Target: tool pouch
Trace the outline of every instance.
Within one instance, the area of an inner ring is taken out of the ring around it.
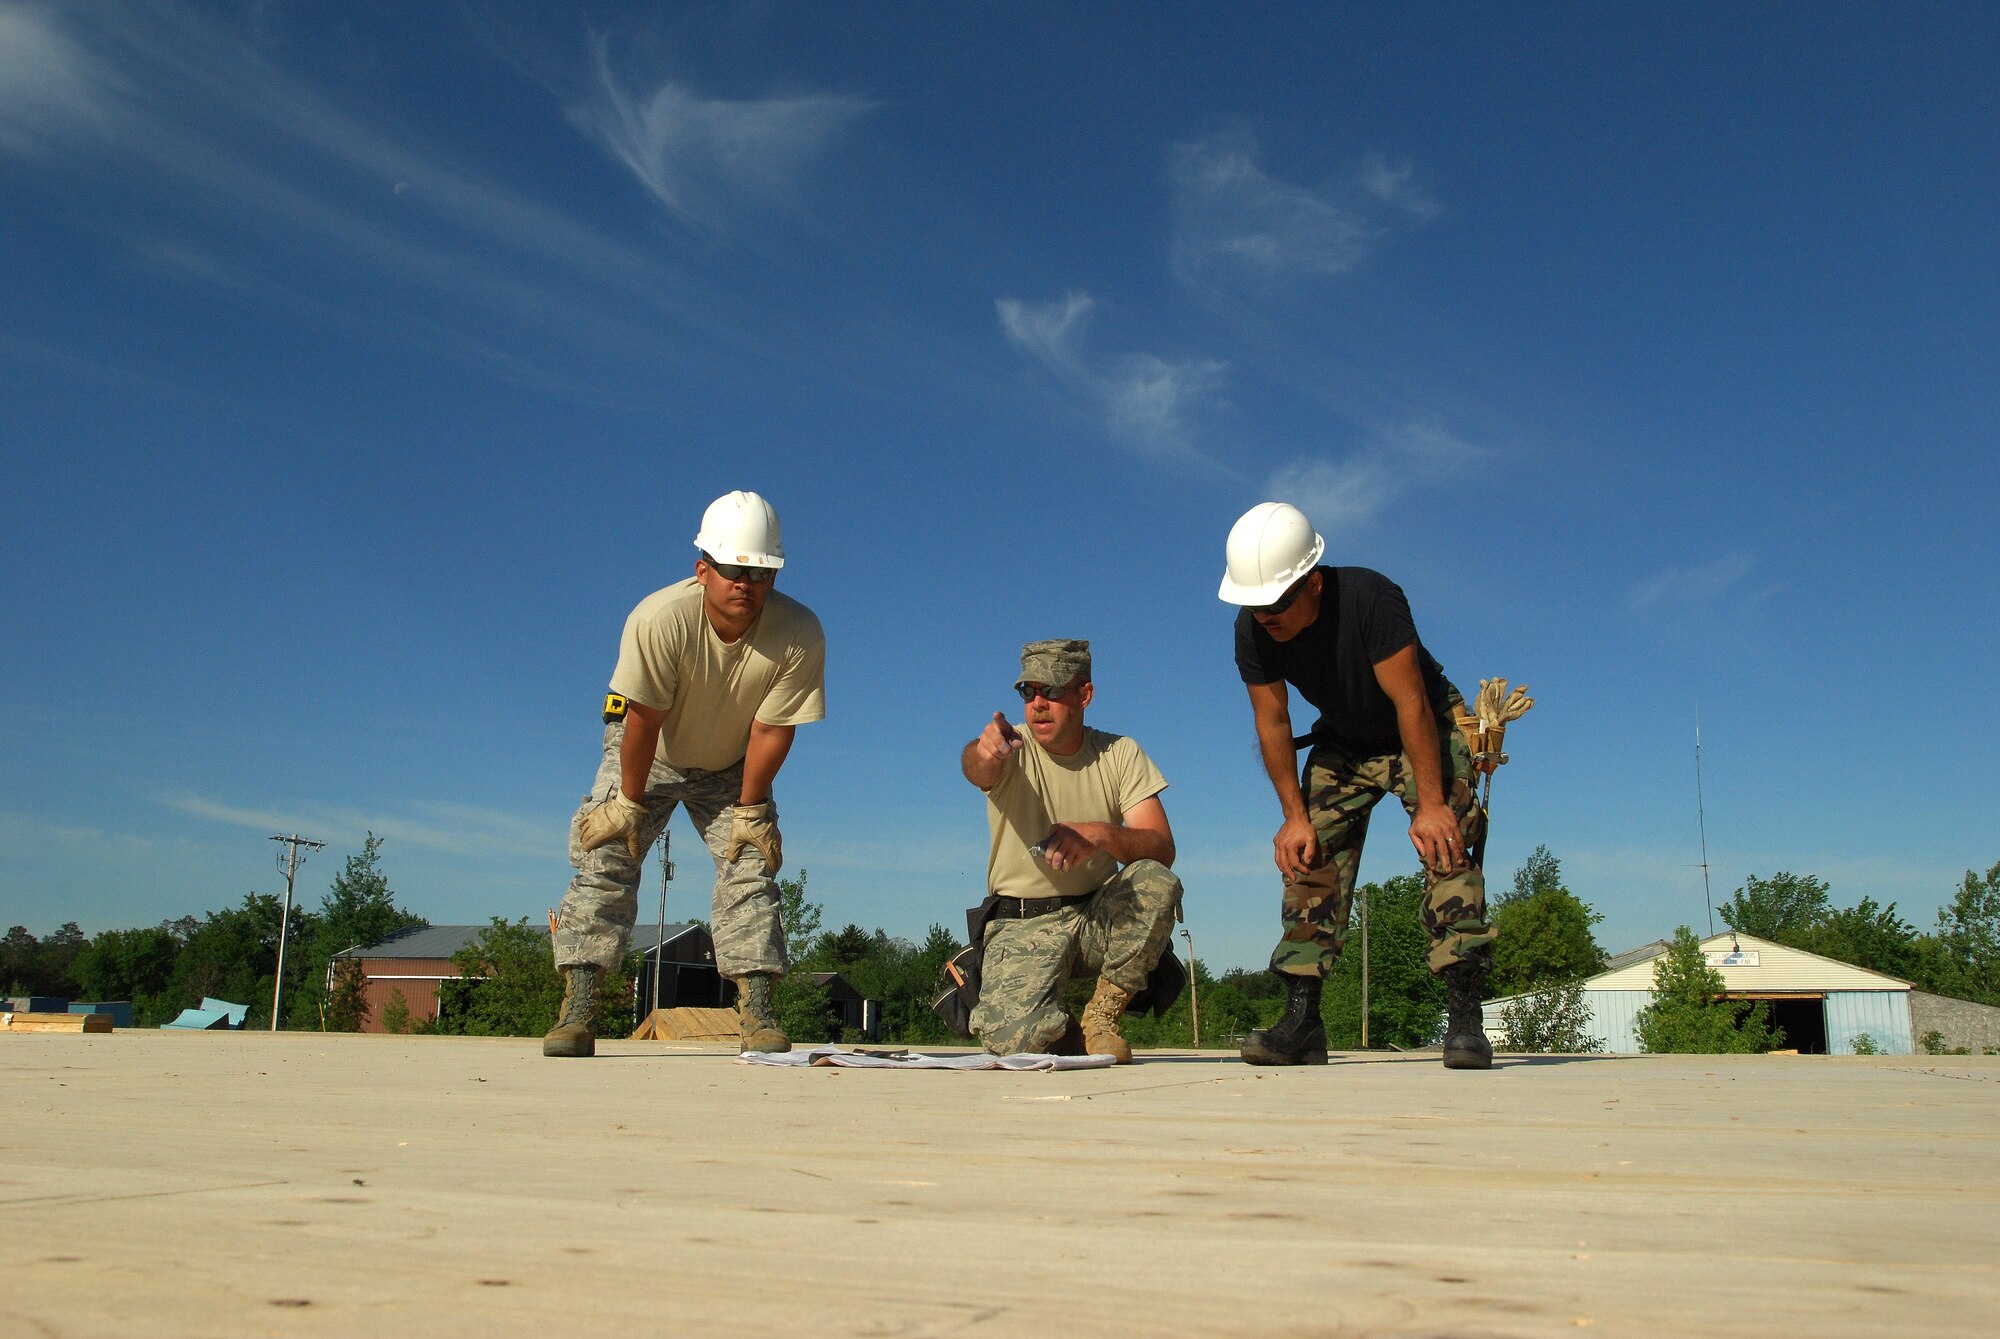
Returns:
[[[955,1035],[971,1040],[970,1016],[979,999],[984,930],[1000,909],[1001,899],[990,894],[978,905],[966,911],[969,944],[945,963],[940,972],[939,984],[942,991],[931,1004],[933,1011]]]

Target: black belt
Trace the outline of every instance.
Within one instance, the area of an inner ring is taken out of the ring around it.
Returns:
[[[1022,899],[1004,896],[997,897],[998,906],[995,913],[995,919],[1025,919],[1034,918],[1060,910],[1064,907],[1085,901],[1094,896],[1094,892],[1071,896],[1061,896],[1032,899]]]

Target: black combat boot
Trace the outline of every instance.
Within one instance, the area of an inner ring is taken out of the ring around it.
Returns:
[[[1489,1069],[1492,1064],[1492,1047],[1483,1030],[1482,996],[1490,963],[1480,960],[1456,962],[1442,973],[1449,990],[1448,1021],[1442,1049],[1444,1067],[1456,1069]]]
[[[1327,1064],[1327,1044],[1320,1012],[1322,981],[1320,977],[1281,973],[1287,984],[1286,1007],[1280,1019],[1271,1027],[1252,1031],[1241,1048],[1241,1057],[1247,1063],[1261,1065]]]

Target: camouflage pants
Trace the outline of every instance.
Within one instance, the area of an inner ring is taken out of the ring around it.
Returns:
[[[990,1053],[1043,1053],[1066,1031],[1070,1021],[1060,997],[1070,979],[1101,977],[1131,994],[1140,991],[1167,945],[1183,891],[1179,878],[1158,861],[1140,860],[1124,867],[1087,899],[1031,919],[994,917],[985,930],[979,1002],[971,1014],[971,1030]]]
[[[647,812],[640,834],[649,849],[667,825],[676,805],[684,805],[702,836],[716,865],[711,921],[718,972],[732,978],[751,973],[783,974],[787,965],[776,884],[757,848],[747,845],[734,863],[723,860],[732,825],[729,811],[741,794],[742,763],[717,771],[678,771],[655,759],[643,799]],[[579,847],[578,828],[585,816],[606,801],[621,782],[622,720],[605,726],[602,761],[592,790],[573,817],[570,833],[570,858],[577,871],[560,905],[554,953],[558,967],[590,964],[613,970],[622,959],[636,915],[641,865],[631,859],[621,841],[587,852]]]
[[[1273,972],[1326,976],[1340,957],[1347,935],[1358,868],[1372,810],[1385,795],[1395,793],[1412,816],[1416,809],[1415,780],[1406,754],[1367,756],[1322,743],[1309,752],[1301,783],[1320,849],[1313,869],[1284,885],[1282,906],[1283,934],[1270,962]],[[1443,877],[1426,868],[1422,919],[1430,938],[1428,964],[1434,974],[1459,961],[1490,960],[1496,934],[1486,920],[1483,870],[1472,866]],[[1443,760],[1446,796],[1468,850],[1476,849],[1483,834],[1484,816],[1476,802],[1469,744],[1449,716],[1440,716],[1437,726],[1447,755]]]

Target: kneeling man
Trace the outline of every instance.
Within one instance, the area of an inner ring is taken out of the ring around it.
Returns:
[[[1125,1064],[1132,1058],[1118,1021],[1166,949],[1183,892],[1170,868],[1176,848],[1160,795],[1168,782],[1131,738],[1086,728],[1083,714],[1094,697],[1088,641],[1059,639],[1033,642],[1023,648],[1021,679],[1015,686],[1025,704],[1023,730],[998,713],[962,752],[962,772],[987,797],[990,834],[988,886],[993,911],[984,928],[981,990],[970,1020],[973,1033],[990,1052],[1112,1055]],[[1079,1023],[1064,1010],[1061,997],[1067,981],[1095,976],[1096,990]]]

